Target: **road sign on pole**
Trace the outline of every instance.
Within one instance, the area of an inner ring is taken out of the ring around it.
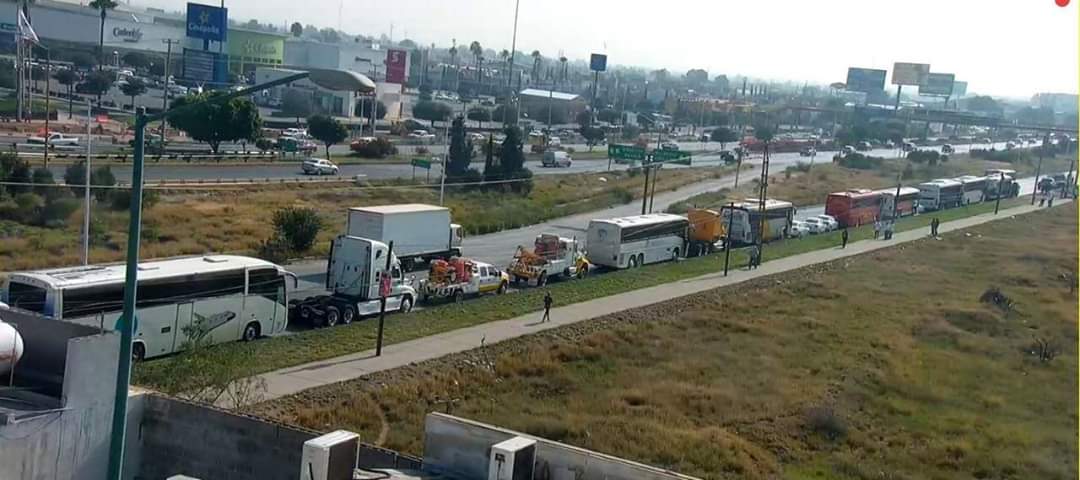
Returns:
[[[670,163],[686,165],[690,165],[692,160],[690,152],[677,150],[654,150],[652,154],[652,158],[650,163]]]
[[[608,144],[608,157],[616,160],[631,161],[646,161],[646,152],[644,148],[632,145],[612,144]],[[625,162],[616,162],[620,164]]]
[[[432,164],[431,160],[424,158],[414,158],[411,160],[411,164],[413,167],[417,167],[429,170],[431,169]]]

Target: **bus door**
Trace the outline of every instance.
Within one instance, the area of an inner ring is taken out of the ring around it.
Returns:
[[[177,352],[182,348],[187,340],[187,332],[191,324],[192,314],[194,310],[194,306],[192,302],[184,302],[176,305],[176,316],[173,330],[175,332],[172,338],[172,347],[170,352]]]
[[[284,277],[279,274],[277,268],[269,268],[261,267],[247,270],[247,293],[244,297],[243,306],[242,322],[239,322],[239,333],[251,322],[259,323],[261,334],[270,334],[279,332],[284,329],[287,316],[287,307],[285,303],[285,288]]]

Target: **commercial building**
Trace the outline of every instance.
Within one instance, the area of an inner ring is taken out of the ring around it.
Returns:
[[[360,41],[331,44],[311,39],[295,38],[287,38],[284,43],[284,63],[291,67],[299,67],[348,70],[364,74],[374,80],[380,79],[380,74],[386,75],[384,63],[387,57],[387,50],[376,44]]]
[[[529,112],[541,108],[546,108],[549,104],[553,110],[564,109],[567,113],[567,118],[572,120],[587,107],[587,100],[581,96],[576,94],[531,88],[526,88],[519,92],[519,103],[523,112]]]

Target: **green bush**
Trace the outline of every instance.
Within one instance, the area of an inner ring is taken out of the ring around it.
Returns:
[[[68,220],[82,205],[80,201],[74,198],[58,198],[45,204],[41,212],[41,223],[45,226],[52,228],[59,228],[65,226]]]
[[[44,198],[33,193],[25,192],[15,195],[14,201],[17,206],[17,214],[15,220],[25,223],[31,223],[39,217],[41,210],[45,207],[45,202]]]
[[[256,256],[270,262],[280,264],[284,263],[289,259],[291,251],[287,242],[281,236],[276,235],[263,241],[257,249]]]
[[[290,250],[296,252],[304,252],[310,249],[323,225],[322,221],[315,210],[310,208],[289,207],[278,210],[273,216],[273,223],[277,237],[287,245]]]
[[[941,161],[947,161],[947,156],[941,154],[935,150],[915,150],[908,153],[907,158],[910,161],[916,163],[927,163],[934,165]],[[945,160],[941,157],[946,157]]]
[[[117,185],[116,176],[111,172],[111,167],[107,165],[94,169],[91,173],[91,186],[104,186],[109,187]],[[103,202],[109,199],[117,190],[106,188],[92,188],[92,193],[96,200]]]
[[[355,155],[366,158],[383,158],[397,153],[396,147],[387,139],[381,137],[370,141],[366,141],[356,142],[350,146]]]
[[[110,193],[107,196],[110,203],[110,207],[114,210],[121,211],[129,209],[131,201],[131,192],[127,189],[118,189],[110,190],[102,189]],[[150,209],[160,201],[160,194],[154,190],[144,190],[142,200],[142,209]],[[95,196],[98,194],[95,191]]]
[[[884,160],[883,158],[870,156],[857,153],[854,153],[842,156],[838,159],[838,163],[842,166],[848,168],[866,170],[871,170],[878,169],[882,164]]]

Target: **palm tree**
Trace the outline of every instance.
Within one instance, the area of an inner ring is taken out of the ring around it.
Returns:
[[[503,69],[507,71],[506,75],[508,84],[511,76],[511,72],[509,72],[508,60],[510,56],[510,52],[506,49],[504,49],[499,52],[499,56],[502,61],[503,65]]]
[[[456,39],[448,50],[449,55],[451,60],[450,63],[454,68],[454,74],[456,80],[458,78],[457,71],[458,73],[457,58],[458,51],[456,47]],[[457,87],[457,83],[459,82],[455,82],[455,90]]]
[[[100,31],[98,55],[99,69],[101,69],[104,62],[104,36],[105,22],[108,10],[115,9],[119,4],[113,0],[93,0],[87,5],[92,8],[100,11]]]
[[[761,223],[759,227],[757,242],[759,256],[763,245],[763,241],[765,224],[765,208],[767,196],[768,179],[769,171],[769,146],[775,135],[774,129],[763,123],[754,127],[754,136],[763,143],[763,155],[759,197],[759,206],[761,218]]]
[[[478,41],[473,41],[470,43],[469,50],[474,58],[474,64],[477,69],[477,78],[478,82],[482,82],[482,77],[481,70],[483,59],[483,49],[481,45]]]
[[[54,78],[62,85],[66,87],[69,100],[69,118],[72,118],[73,114],[73,104],[74,96],[72,91],[73,87],[78,80],[78,76],[73,70],[65,68],[57,71],[54,75]]]
[[[540,66],[542,58],[541,54],[538,50],[534,50],[531,54],[533,61],[533,68],[532,72],[533,82],[536,83],[539,81]]]

